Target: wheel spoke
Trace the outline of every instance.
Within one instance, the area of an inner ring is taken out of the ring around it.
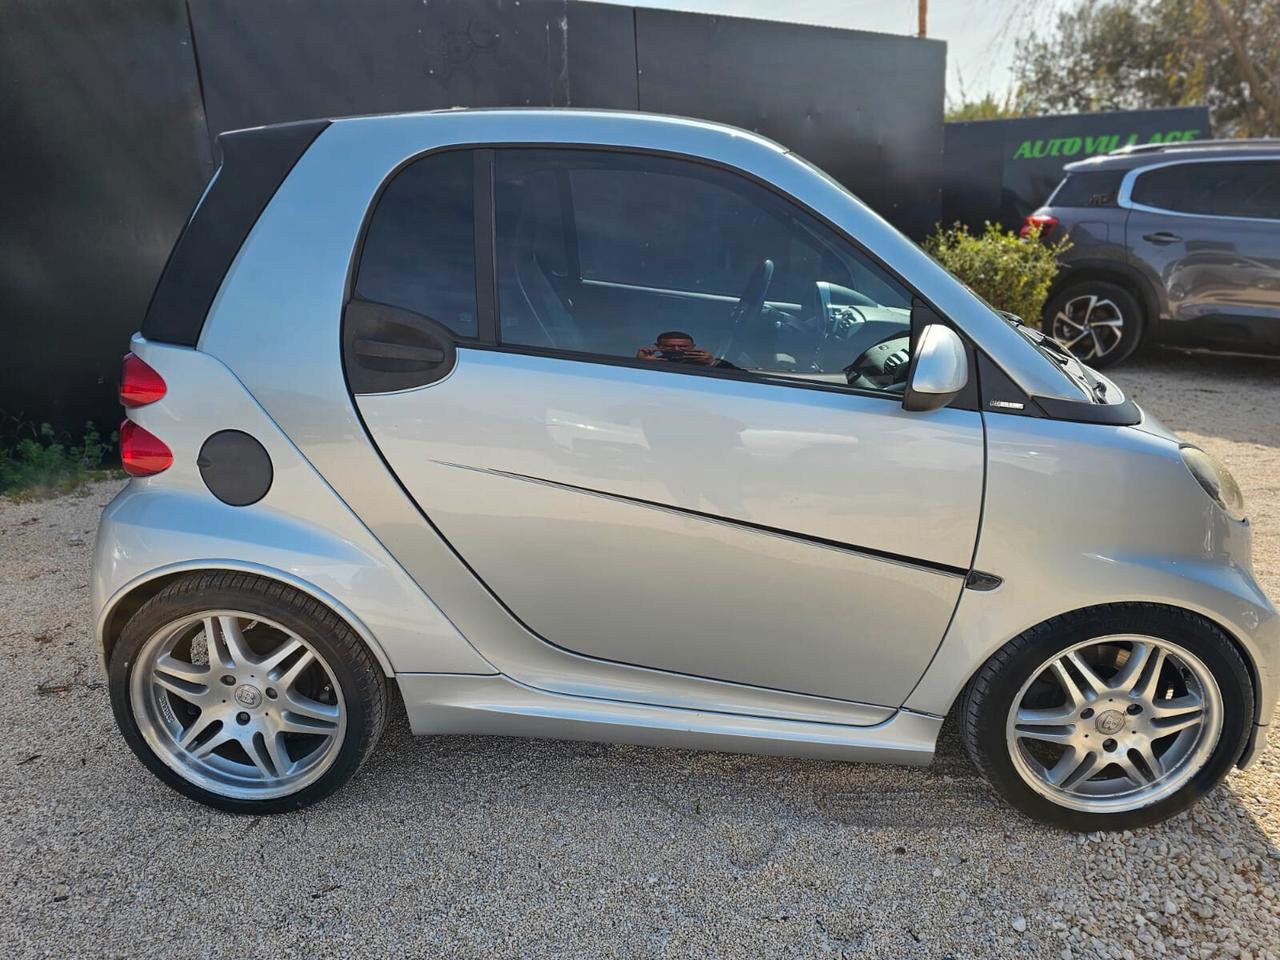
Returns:
[[[1016,713],[1015,728],[1019,737],[1064,745],[1074,742],[1076,731],[1074,719],[1075,712],[1073,708],[1032,709],[1022,708]]]
[[[178,745],[186,750],[213,724],[219,721],[210,711],[203,711],[182,733],[178,740]]]
[[[272,757],[265,744],[265,736],[249,735],[239,738],[240,744],[255,766],[262,779],[270,781],[278,777],[277,769]]]
[[[1162,649],[1156,649],[1147,659],[1140,676],[1135,679],[1131,692],[1143,700],[1154,705],[1157,697],[1160,679],[1166,660],[1166,652]]]
[[[1018,725],[1045,726],[1070,725],[1074,723],[1075,711],[1072,706],[1065,706],[1045,709],[1019,708],[1017,712],[1015,721]]]
[[[1074,320],[1064,311],[1060,311],[1055,317],[1055,321],[1061,321],[1074,328],[1082,332],[1087,330],[1085,325]]]
[[[1070,705],[1077,708],[1086,703],[1088,699],[1060,659],[1052,662],[1051,669],[1058,683],[1066,695]]]
[[[197,758],[205,758],[220,746],[234,738],[225,725],[197,747],[190,750],[191,756]]]
[[[182,660],[169,654],[165,654],[157,659],[155,670],[191,683],[205,686],[210,678],[211,667],[192,663]]]
[[[1115,762],[1135,785],[1141,787],[1156,782],[1164,773],[1163,764],[1155,754],[1149,741],[1132,745],[1127,753],[1116,758]],[[1139,759],[1135,760],[1134,753]]]
[[[181,677],[170,675],[158,666],[152,671],[152,679],[155,684],[163,689],[196,706],[202,705],[208,693],[208,687],[202,683],[194,683]]]
[[[1088,295],[1088,303],[1082,321],[1086,326],[1090,325],[1090,321],[1098,299],[1096,295]]]
[[[226,669],[234,669],[236,664],[222,639],[216,620],[212,617],[206,617],[203,621],[203,627],[206,643],[210,668],[220,667]]]
[[[1076,737],[1075,726],[1065,725],[1026,725],[1019,723],[1015,726],[1019,737],[1064,745],[1072,744]]]
[[[1085,330],[1062,346],[1069,350],[1086,337],[1090,335],[1090,331]]]
[[[273,681],[287,692],[307,668],[316,662],[315,655],[309,650],[304,650],[300,656],[285,670],[276,669],[270,674]]]
[[[1086,777],[1096,764],[1096,755],[1072,744],[1063,754],[1051,769],[1046,770],[1045,776],[1050,783],[1063,789],[1068,789]]]
[[[218,621],[222,639],[234,663],[240,665],[256,663],[256,658],[243,635],[238,618],[233,616],[219,616]]]
[[[311,698],[292,694],[286,700],[279,721],[280,729],[285,732],[320,734],[330,733],[336,730],[340,716],[339,708],[335,705],[325,704]]]
[[[1152,725],[1156,730],[1159,737],[1165,737],[1202,723],[1204,711],[1201,699],[1197,695],[1190,694],[1171,700],[1155,701],[1152,706]]]
[[[280,735],[280,731],[275,729],[268,729],[263,731],[262,738],[262,747],[275,772],[276,777],[288,776],[295,764],[290,758]]]
[[[1080,675],[1085,685],[1084,690],[1095,697],[1105,692],[1109,686],[1080,655],[1079,651],[1073,651],[1065,655],[1067,659]]]
[[[304,649],[303,644],[297,639],[290,637],[285,640],[278,648],[269,655],[261,660],[258,665],[267,673],[271,673],[279,668],[283,663],[300,650]]]
[[[1112,689],[1122,692],[1132,692],[1142,679],[1143,672],[1151,660],[1153,652],[1161,664],[1163,660],[1163,652],[1148,643],[1134,642],[1130,650],[1128,659],[1118,673],[1109,681]]]

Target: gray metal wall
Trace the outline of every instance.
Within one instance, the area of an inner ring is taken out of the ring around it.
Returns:
[[[271,0],[0,0],[0,116],[8,143],[0,155],[0,183],[11,213],[0,219],[0,300],[9,337],[0,358],[0,414],[67,426],[115,416],[113,385],[119,361],[182,222],[212,169],[212,141],[222,130],[304,118],[462,106],[560,106],[637,109],[707,118],[754,129],[793,148],[859,193],[892,222],[918,237],[939,218],[945,45],[937,41],[566,0]]]

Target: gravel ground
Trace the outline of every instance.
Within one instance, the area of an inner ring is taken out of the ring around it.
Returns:
[[[949,733],[932,768],[896,768],[572,743],[447,737],[413,740],[402,720],[393,723],[374,758],[353,784],[316,808],[279,818],[236,818],[184,801],[142,769],[116,733],[90,635],[87,571],[97,515],[118,485],[99,484],[55,501],[0,505],[0,939],[6,957],[718,956],[1280,958],[1280,742],[1191,811],[1160,827],[1133,834],[1080,837],[1043,828],[1007,811],[981,781]],[[1117,379],[1165,422],[1227,462],[1244,489],[1255,517],[1257,573],[1272,596],[1280,596],[1280,363],[1170,355],[1124,367]]]

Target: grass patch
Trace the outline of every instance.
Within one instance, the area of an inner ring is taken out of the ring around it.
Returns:
[[[108,465],[117,437],[116,432],[104,439],[94,424],[86,423],[82,437],[77,443],[70,435],[57,433],[50,424],[19,424],[11,438],[0,442],[0,494],[15,500],[41,499],[68,493],[90,481],[123,477],[123,472]]]

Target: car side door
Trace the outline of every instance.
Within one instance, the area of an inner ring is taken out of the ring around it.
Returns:
[[[1138,171],[1128,192],[1130,211],[1127,234],[1133,257],[1157,278],[1167,297],[1171,321],[1162,334],[1167,341],[1242,349],[1274,350],[1280,346],[1280,163],[1280,159],[1188,161],[1159,165]]]
[[[539,643],[591,660],[850,701],[897,706],[919,678],[942,637],[969,570],[977,535],[984,469],[982,420],[973,403],[911,414],[900,404],[911,355],[913,298],[909,289],[813,214],[744,175],[689,159],[612,150],[507,148],[493,152],[491,249],[479,228],[476,246],[493,273],[477,283],[495,309],[492,337],[458,337],[447,375],[418,388],[356,393],[360,413],[389,466],[439,532]],[[433,309],[429,285],[367,285],[368,248],[355,289],[419,314]],[[411,168],[425,192],[442,180],[429,167]]]

